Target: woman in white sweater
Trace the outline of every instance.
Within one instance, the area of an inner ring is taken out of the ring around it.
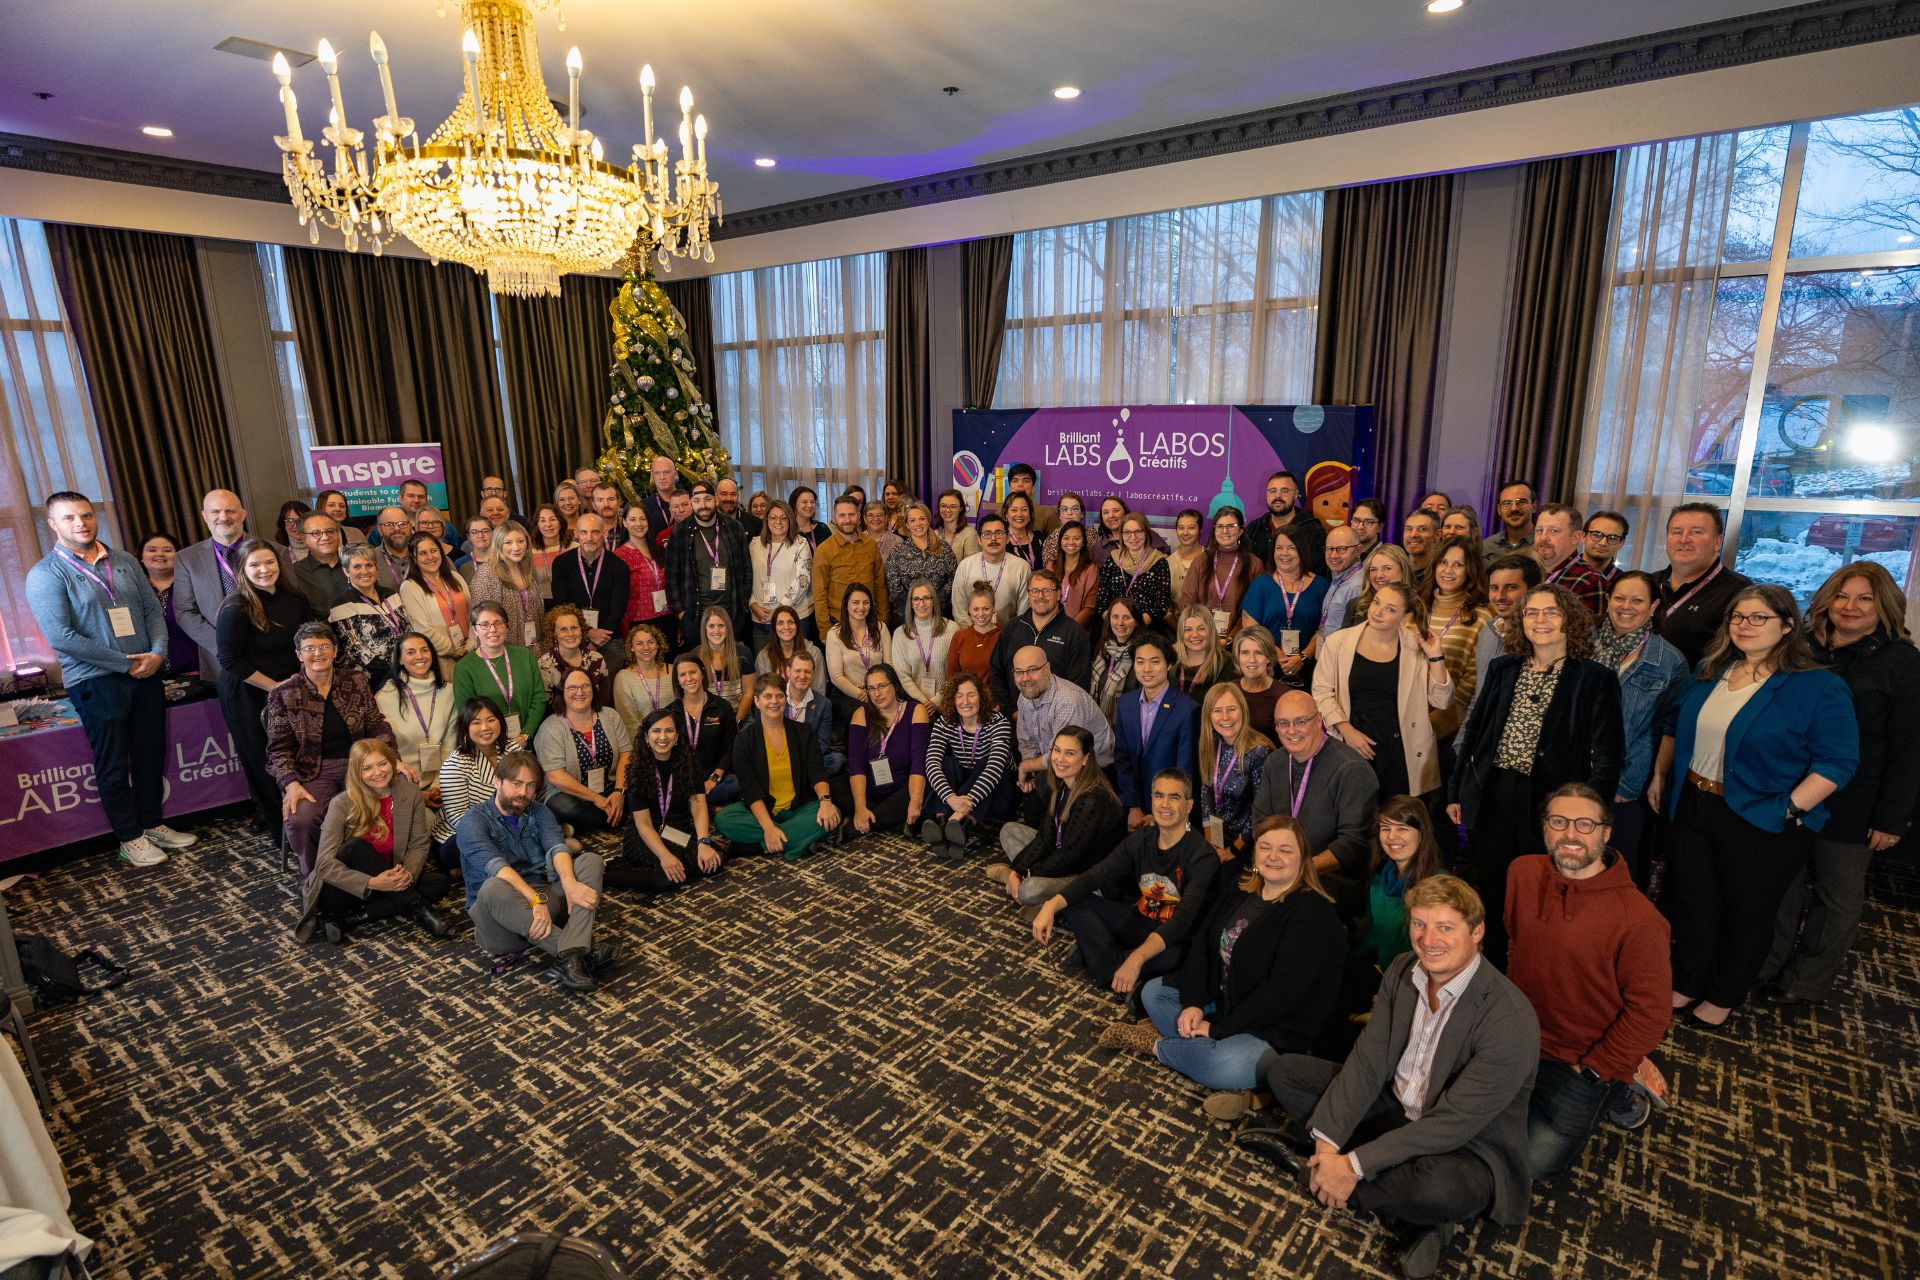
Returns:
[[[933,708],[940,704],[949,646],[959,626],[951,619],[942,617],[938,610],[936,587],[927,579],[917,579],[909,586],[907,618],[895,632],[892,643],[892,662],[908,696]]]
[[[748,557],[752,567],[752,589],[749,604],[753,619],[751,646],[756,652],[767,644],[774,609],[784,605],[793,609],[804,625],[815,609],[811,579],[812,546],[797,535],[791,509],[783,502],[770,502],[761,532],[748,543]]]
[[[420,790],[429,806],[438,804],[437,780],[443,761],[451,753],[456,712],[453,690],[438,662],[432,643],[422,632],[405,632],[397,646],[397,663],[392,677],[375,691],[376,703],[393,731],[396,750],[403,764],[418,769]]]

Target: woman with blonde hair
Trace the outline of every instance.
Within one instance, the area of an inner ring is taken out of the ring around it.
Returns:
[[[1371,762],[1383,795],[1424,795],[1440,788],[1441,776],[1431,710],[1452,705],[1454,687],[1437,639],[1426,631],[1423,608],[1409,583],[1385,582],[1371,592],[1372,599],[1365,621],[1325,637],[1315,671],[1313,693],[1326,727]]]
[[[348,753],[344,789],[330,800],[322,823],[314,865],[307,878],[301,916],[295,930],[296,940],[306,943],[322,928],[328,942],[341,943],[350,925],[412,914],[432,937],[450,937],[455,927],[434,909],[450,887],[450,877],[428,862],[432,821],[418,787],[400,770],[400,759],[392,746],[375,738],[356,741]]]
[[[890,608],[898,611],[900,623],[906,622],[910,590],[913,583],[923,578],[933,586],[936,619],[947,612],[958,564],[954,553],[934,527],[933,516],[925,505],[917,501],[907,501],[899,514],[900,534],[884,555],[884,570]]]
[[[1241,689],[1232,683],[1219,683],[1207,691],[1201,705],[1197,743],[1198,815],[1202,834],[1223,862],[1244,855],[1253,843],[1253,803],[1274,745],[1269,735],[1259,731]]]
[[[625,645],[626,667],[613,677],[613,705],[637,741],[643,722],[657,709],[674,706],[680,694],[674,680],[667,642],[659,628],[648,622],[637,623],[628,631]]]
[[[1417,581],[1411,558],[1397,545],[1384,543],[1375,547],[1364,559],[1362,572],[1365,585],[1349,607],[1345,619],[1326,619],[1323,624],[1323,632],[1360,624],[1367,619],[1375,589],[1387,583],[1400,583],[1407,587],[1417,602]]]
[[[692,651],[708,674],[709,693],[732,706],[737,723],[747,718],[757,674],[752,653],[734,637],[731,613],[721,605],[707,606],[701,616],[698,648]]]
[[[952,619],[941,617],[938,606],[940,597],[935,585],[924,578],[911,582],[902,598],[907,608],[906,618],[893,634],[891,653],[894,668],[909,697],[932,708],[941,702],[950,645],[959,628]]]
[[[1176,624],[1172,684],[1198,703],[1213,684],[1223,679],[1231,679],[1231,663],[1221,645],[1212,610],[1201,604],[1192,604],[1179,611]]]
[[[511,521],[497,529],[487,556],[475,564],[469,588],[472,605],[490,601],[501,606],[507,616],[507,643],[527,647],[537,646],[543,609],[552,592],[549,570],[537,563],[530,534],[519,523]]]
[[[1223,886],[1208,916],[1196,932],[1177,975],[1154,978],[1145,985],[1140,1001],[1152,1025],[1125,1022],[1109,1028],[1101,1043],[1151,1054],[1168,1067],[1217,1093],[1203,1104],[1208,1115],[1224,1123],[1239,1119],[1251,1106],[1261,1058],[1271,1054],[1308,1054],[1337,1004],[1345,949],[1345,934],[1329,893],[1322,887],[1312,865],[1313,852],[1305,828],[1292,816],[1273,814],[1256,827],[1247,872],[1232,886]]]

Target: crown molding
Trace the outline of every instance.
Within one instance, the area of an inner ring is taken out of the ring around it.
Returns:
[[[1787,8],[1306,101],[1162,130],[735,213],[713,232],[715,240],[730,239],[1340,134],[1911,36],[1920,35],[1920,0],[1816,0]],[[221,197],[278,202],[287,200],[281,174],[0,132],[0,167],[143,185]]]

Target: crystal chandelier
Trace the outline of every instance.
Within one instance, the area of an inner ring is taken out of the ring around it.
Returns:
[[[520,296],[559,295],[562,274],[606,269],[633,246],[667,264],[671,255],[714,260],[708,223],[720,221],[719,192],[706,173],[706,117],[693,115],[691,89],[680,91],[679,164],[653,132],[654,77],[650,65],[640,71],[646,137],[623,170],[604,161],[602,141],[579,127],[580,53],[568,53],[569,115],[564,122],[547,94],[532,26],[532,12],[551,0],[462,0],[465,93],[425,142],[397,108],[387,49],[376,31],[369,42],[384,96],[385,114],[375,119],[371,173],[362,131],[347,126],[334,49],[321,40],[317,59],[328,77],[332,111],[319,140],[334,150],[330,175],[301,129],[286,56],[273,58],[288,133],[277,138],[291,200],[315,244],[322,224],[341,233],[350,252],[366,240],[376,255],[397,233],[434,259],[460,262],[485,275],[492,292]]]

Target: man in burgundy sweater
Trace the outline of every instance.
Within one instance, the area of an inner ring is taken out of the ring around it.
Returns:
[[[1581,783],[1568,783],[1548,795],[1542,821],[1548,854],[1519,858],[1509,869],[1505,919],[1511,942],[1507,976],[1532,1003],[1540,1024],[1541,1057],[1529,1108],[1529,1161],[1535,1181],[1556,1178],[1570,1169],[1609,1108],[1623,1128],[1644,1124],[1653,1097],[1665,1098],[1666,1082],[1647,1057],[1661,1042],[1670,1021],[1672,989],[1668,924],[1633,882],[1625,862],[1607,846],[1612,816],[1601,796]]]

